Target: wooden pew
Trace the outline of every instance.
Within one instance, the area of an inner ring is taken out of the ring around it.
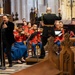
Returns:
[[[62,49],[60,53],[60,70],[64,71],[59,75],[74,75],[74,54],[72,50],[71,49],[71,45],[72,43],[70,39],[69,33],[66,33],[64,37],[64,41],[61,43],[61,47]]]
[[[69,39],[73,42],[75,42],[75,38],[71,38]]]
[[[54,38],[52,37],[51,36],[48,40],[48,42],[46,46],[45,47],[45,51],[47,49],[49,52],[48,56],[43,60],[40,62],[26,69],[24,69],[20,71],[13,74],[10,75],[58,75],[62,72],[60,70],[59,72],[58,65],[59,65],[58,61],[58,57],[55,53],[54,47],[56,47],[56,45],[54,45]]]
[[[60,56],[58,56],[55,54],[58,49],[58,48],[54,43],[54,38],[52,37],[49,38],[47,44],[45,46],[45,50],[49,50],[47,51],[49,52],[47,57],[45,59],[38,63],[26,69],[24,69],[20,71],[10,75],[74,75],[74,54],[70,47],[71,47],[71,43],[70,38],[68,33],[66,33],[64,37],[66,39],[61,43],[61,47],[62,49],[60,53]]]
[[[74,55],[74,64],[75,62],[75,46],[72,46],[71,49],[73,51]],[[75,38],[70,38],[70,39],[74,44],[75,42]]]

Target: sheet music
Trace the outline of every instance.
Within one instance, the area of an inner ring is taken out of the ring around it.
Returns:
[[[55,31],[55,35],[59,35],[60,36],[61,35],[61,31]]]

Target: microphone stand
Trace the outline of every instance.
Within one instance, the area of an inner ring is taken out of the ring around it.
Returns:
[[[4,56],[3,46],[2,35],[2,27],[1,29],[1,40],[0,38],[1,42],[1,65],[0,69],[5,70],[6,68],[4,64],[5,59]]]

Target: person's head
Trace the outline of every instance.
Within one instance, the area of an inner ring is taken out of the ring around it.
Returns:
[[[18,31],[21,32],[23,31],[23,29],[21,25],[18,26]]]
[[[23,25],[27,25],[27,22],[25,21],[24,20]]]
[[[60,21],[58,20],[56,20],[54,24],[56,29],[59,29],[60,27]]]
[[[26,19],[24,18],[23,17],[22,22],[26,22]]]
[[[7,15],[3,15],[3,22],[5,23],[9,22],[7,21],[9,20]]]
[[[31,22],[28,22],[27,26],[28,24],[28,28],[31,28]]]
[[[31,8],[31,12],[33,12],[33,8]]]
[[[34,31],[35,30],[37,30],[37,25],[35,23],[33,26]]]
[[[52,11],[50,7],[47,7],[46,12],[47,13],[51,13],[51,11]]]
[[[63,28],[63,22],[62,21],[58,22],[60,23],[60,27]]]
[[[75,25],[75,18],[72,18],[71,23],[73,25]]]

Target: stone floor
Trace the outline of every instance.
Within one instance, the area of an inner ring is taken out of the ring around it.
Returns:
[[[28,65],[25,63],[21,64],[13,64],[13,67],[9,68],[11,67],[8,67],[8,64],[6,64],[6,69],[4,70],[0,69],[0,75],[10,75],[10,74],[21,70],[31,66],[32,65]],[[7,59],[6,60],[7,62]]]
[[[9,75],[13,73],[21,70],[31,66],[32,65],[26,65],[26,63],[22,63],[24,64],[13,64],[13,67],[10,68],[10,66],[9,68],[7,63],[6,65],[6,69],[5,70],[1,70],[0,68],[0,75]]]
[[[0,69],[0,75],[9,75],[16,72],[26,68],[32,66],[30,65],[25,64],[27,63],[19,64],[15,64],[15,62],[13,62],[13,66],[11,67],[12,68],[8,67],[8,60],[6,58],[5,62],[6,60],[6,69],[4,70]],[[29,53],[29,56],[31,56],[31,53]],[[1,66],[1,61],[0,64]]]
[[[0,68],[0,75],[9,75],[16,72],[26,68],[31,66],[33,65],[28,65],[25,63],[21,64],[17,64],[13,63],[13,67],[9,68],[11,67],[8,67],[8,62],[6,58],[6,69],[5,70],[1,70]],[[32,56],[31,51],[29,51],[29,56]],[[40,55],[40,51],[38,49],[38,55]],[[46,54],[48,53],[47,51]],[[1,66],[1,61],[0,64]],[[37,54],[37,53],[36,52],[36,54]]]

